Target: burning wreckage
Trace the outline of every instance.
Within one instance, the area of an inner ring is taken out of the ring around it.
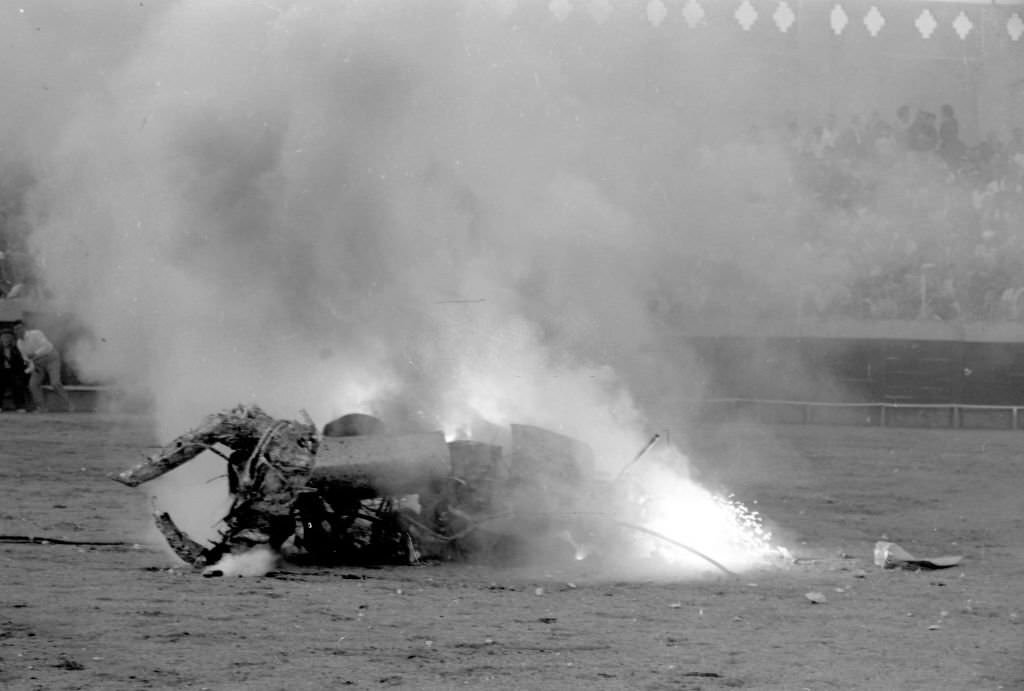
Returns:
[[[255,406],[241,405],[212,415],[144,461],[114,477],[132,488],[154,479],[211,450],[225,458],[231,504],[216,541],[204,547],[179,529],[167,513],[156,514],[156,524],[172,549],[184,561],[209,573],[222,557],[265,547],[290,561],[321,564],[414,563],[422,559],[504,560],[535,544],[558,544],[582,559],[585,544],[611,548],[625,530],[644,532],[688,550],[726,573],[727,568],[703,554],[632,522],[636,507],[626,508],[614,488],[623,479],[601,480],[595,475],[592,450],[580,441],[534,426],[511,425],[506,446],[467,440],[446,442],[442,433],[386,434],[377,418],[355,413],[330,422],[320,434],[312,421],[277,420]],[[633,461],[654,444],[655,436]]]

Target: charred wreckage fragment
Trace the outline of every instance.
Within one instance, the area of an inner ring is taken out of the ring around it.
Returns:
[[[208,567],[226,555],[265,546],[291,560],[322,564],[363,563],[413,563],[421,559],[507,558],[529,542],[559,536],[562,545],[579,553],[583,542],[603,541],[598,524],[584,517],[596,506],[611,511],[611,483],[594,479],[592,453],[586,445],[557,433],[526,425],[512,425],[507,432],[507,447],[470,440],[446,442],[441,433],[388,434],[375,417],[356,414],[337,419],[319,432],[311,420],[294,421],[275,419],[255,406],[241,405],[212,415],[143,462],[117,475],[114,479],[133,487],[154,479],[211,450],[225,458],[231,504],[217,540],[205,547],[181,531],[166,512],[156,516],[157,526],[179,558],[199,568]]]

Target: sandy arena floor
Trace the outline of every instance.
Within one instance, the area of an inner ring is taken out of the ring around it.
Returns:
[[[695,466],[710,485],[725,487],[762,512],[799,561],[783,569],[696,581],[626,582],[590,571],[591,567],[499,569],[451,564],[379,569],[292,569],[262,578],[206,579],[176,565],[154,538],[146,495],[109,481],[106,474],[132,464],[153,442],[146,419],[85,414],[34,416],[0,415],[4,443],[0,452],[0,689],[313,689],[402,687],[420,689],[1024,689],[1024,500],[1020,433],[733,425],[699,430],[691,445]],[[872,544],[884,536],[921,555],[963,553],[963,567],[931,572],[882,571],[872,565]],[[19,543],[25,537],[48,537],[80,544]],[[813,605],[805,596],[810,590],[825,594],[827,603]]]

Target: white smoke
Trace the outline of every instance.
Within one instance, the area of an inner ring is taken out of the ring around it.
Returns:
[[[431,3],[178,3],[155,15],[117,63],[75,102],[52,145],[38,150],[34,245],[53,293],[95,330],[98,339],[75,357],[86,371],[153,394],[165,432],[194,422],[196,412],[250,399],[286,415],[304,407],[320,417],[401,399],[411,412],[436,411],[466,370],[466,354],[500,363],[504,344],[530,352],[517,376],[550,388],[562,376],[583,376],[609,365],[628,377],[633,353],[655,341],[647,303],[664,274],[666,226],[645,208],[654,193],[638,184],[628,165],[668,168],[665,157],[642,160],[646,126],[677,129],[657,106],[615,105],[613,91],[592,93],[602,56],[585,56],[568,65],[545,50],[543,35],[518,31],[491,8]]]
[[[721,255],[762,221],[707,194],[734,195],[683,151],[710,122],[697,123],[684,99],[694,75],[670,68],[671,42],[650,40],[650,27],[630,24],[604,31],[571,22],[554,29],[547,11],[511,19],[486,3],[448,1],[178,1],[134,19],[88,71],[62,97],[62,117],[26,143],[38,181],[32,196],[34,249],[53,295],[93,330],[96,340],[73,355],[85,373],[152,396],[163,439],[177,435],[206,413],[245,400],[286,418],[305,408],[319,421],[357,409],[430,429],[473,418],[548,426],[592,444],[605,471],[616,472],[650,437],[652,416],[678,420],[680,402],[701,393],[677,329],[663,327],[652,304],[690,299],[681,263],[694,243],[719,243]],[[50,4],[47,29],[88,46],[107,35],[101,26],[90,41]],[[731,236],[717,233],[734,221],[742,227]]]
[[[256,577],[263,576],[272,571],[277,565],[279,558],[273,551],[265,547],[255,547],[244,552],[225,555],[215,564],[204,569],[204,575],[210,577]]]

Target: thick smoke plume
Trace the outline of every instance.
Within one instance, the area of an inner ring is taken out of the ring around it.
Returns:
[[[550,421],[551,410],[573,411],[575,432],[637,424],[628,380],[650,385],[682,372],[675,362],[648,354],[664,350],[649,314],[687,237],[667,186],[680,177],[670,143],[683,129],[670,106],[645,99],[622,66],[612,72],[589,27],[581,27],[576,48],[546,34],[550,17],[522,27],[491,6],[429,3],[177,3],[147,16],[98,73],[89,74],[76,98],[65,96],[65,117],[31,151],[37,172],[33,241],[48,286],[98,337],[73,355],[85,372],[152,394],[165,432],[192,423],[198,411],[252,399],[284,415],[304,407],[319,418],[356,409],[394,409],[431,427],[476,405],[495,406],[519,420]],[[627,27],[607,35],[625,51],[642,51],[643,34]],[[595,420],[592,406],[608,413]]]
[[[700,302],[700,265],[691,256],[745,258],[775,278],[765,207],[734,203],[752,194],[744,180],[786,177],[774,157],[701,159],[696,143],[719,132],[713,105],[727,101],[719,76],[680,68],[677,42],[636,18],[555,21],[547,8],[451,2],[180,2],[153,8],[112,2],[101,11],[36,2],[10,18],[27,60],[37,59],[53,73],[36,75],[58,94],[19,99],[20,131],[8,133],[9,153],[29,163],[36,181],[30,200],[33,249],[50,292],[95,333],[71,355],[83,373],[151,396],[164,440],[194,424],[202,414],[249,400],[284,418],[306,408],[318,422],[353,410],[379,414],[395,426],[453,429],[474,420],[543,424],[591,443],[608,472],[615,472],[644,444],[654,426],[679,418],[682,402],[700,395],[700,381],[680,341],[679,306]],[[35,34],[70,47],[65,60],[46,55]],[[42,86],[22,77],[21,95]]]

